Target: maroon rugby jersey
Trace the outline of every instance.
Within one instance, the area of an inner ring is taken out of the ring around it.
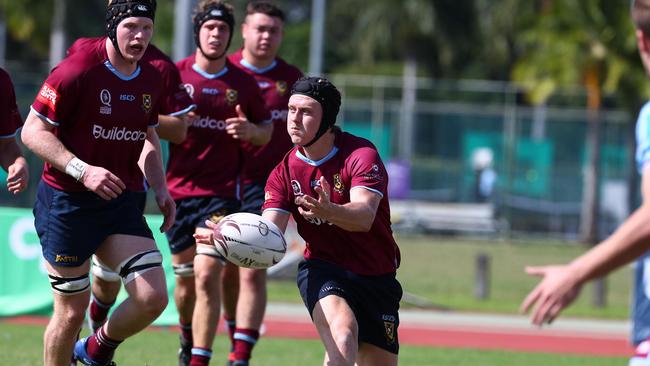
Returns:
[[[152,44],[149,44],[141,60],[143,62],[147,62],[159,71],[163,80],[163,88],[160,101],[159,114],[174,116],[182,115],[190,111],[195,107],[191,99],[182,84],[179,72],[172,60],[165,54]],[[81,38],[75,41],[71,47],[66,51],[69,56],[79,51],[90,52],[100,52],[105,47],[106,37],[97,37],[95,38]]]
[[[388,175],[374,145],[368,140],[343,132],[337,135],[334,150],[320,161],[312,161],[303,155],[299,147],[294,147],[271,173],[267,181],[263,210],[280,210],[292,214],[297,224],[298,234],[307,241],[304,256],[307,259],[317,259],[333,263],[360,275],[377,275],[395,272],[400,263],[400,251],[392,235],[387,193]],[[342,204],[350,202],[350,189],[367,189],[382,196],[375,219],[369,232],[350,232],[330,223],[317,219],[308,220],[298,213],[298,209],[294,202],[296,196],[305,195],[318,198],[314,188],[322,175],[331,187],[330,198],[333,203]]]
[[[244,149],[244,162],[242,176],[244,184],[255,182],[265,182],[272,169],[281,161],[284,155],[294,146],[287,132],[286,123],[288,111],[288,102],[292,86],[303,74],[299,69],[278,58],[268,67],[259,69],[244,61],[241,49],[229,56],[230,61],[236,66],[254,77],[257,82],[274,125],[273,133],[270,142],[262,146],[258,146],[248,143],[243,145]]]
[[[129,190],[143,191],[144,177],[137,164],[149,128],[157,125],[159,97],[162,89],[162,80],[159,72],[147,63],[139,63],[135,72],[130,75],[123,75],[111,65],[105,47],[96,49],[80,50],[66,58],[53,69],[35,98],[31,108],[41,119],[55,126],[54,133],[68,150],[87,163],[107,169],[120,178]],[[84,191],[85,187],[68,175],[45,163],[42,179],[55,188],[67,191]]]
[[[17,130],[23,125],[23,122],[17,107],[14,87],[9,75],[4,69],[0,68],[0,139],[5,138],[13,138],[16,134]]]
[[[216,74],[208,74],[195,66],[195,56],[193,55],[177,63],[183,83],[197,106],[196,113],[198,117],[188,129],[186,140],[180,144],[170,144],[170,153],[167,168],[167,180],[170,193],[175,200],[193,197],[217,196],[224,198],[238,198],[238,178],[241,168],[241,141],[233,138],[227,133],[225,120],[237,116],[235,108],[238,103],[251,123],[271,123],[260,93],[254,79],[228,62],[223,70]]]

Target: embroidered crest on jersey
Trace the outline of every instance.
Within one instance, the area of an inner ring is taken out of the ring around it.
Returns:
[[[276,89],[279,95],[283,96],[286,94],[288,87],[286,81],[282,80],[278,81],[276,81]]]
[[[393,344],[395,341],[395,317],[391,315],[387,315],[385,313],[382,317],[385,328],[385,335],[387,343],[388,344]]]
[[[299,182],[296,180],[291,180],[291,184],[294,196],[302,196],[303,194],[302,190],[301,192],[301,187]]]
[[[373,164],[370,171],[362,175],[366,178],[381,181],[383,180],[383,176],[378,165],[377,164]]]
[[[342,194],[345,189],[345,187],[342,181],[341,176],[339,173],[335,173],[333,178],[334,180],[334,191],[340,194]]]
[[[229,105],[231,105],[231,106],[236,104],[238,99],[238,94],[237,90],[231,89],[227,89],[226,92],[226,100]]]
[[[99,96],[102,106],[100,106],[99,112],[100,114],[109,115],[112,113],[111,103],[112,97],[109,90],[105,89],[102,89]]]
[[[182,84],[182,87],[184,87],[188,95],[192,98],[194,97],[194,87],[192,84],[186,83],[188,84]]]
[[[58,98],[59,100],[60,94],[56,90],[56,89],[47,83],[44,83],[42,87],[37,96],[37,100],[41,103],[47,105],[54,112],[56,105]]]
[[[142,94],[143,102],[142,106],[144,111],[148,114],[151,110],[152,106],[152,99],[150,94]]]

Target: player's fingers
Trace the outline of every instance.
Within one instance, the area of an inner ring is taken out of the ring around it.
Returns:
[[[547,297],[543,296],[540,301],[538,306],[534,313],[533,322],[536,325],[540,326],[547,322],[550,316],[550,310],[554,305],[555,303],[552,298]]]
[[[110,173],[109,177],[110,181],[117,185],[121,189],[120,192],[121,194],[121,190],[127,189],[125,184],[120,178],[115,175],[111,173]]]
[[[536,287],[529,293],[520,306],[520,312],[524,313],[528,312],[532,305],[539,299],[541,291],[540,292],[539,287]]]
[[[525,268],[525,272],[530,275],[539,277],[544,276],[547,272],[547,267],[543,266],[528,266],[526,267]]]
[[[217,228],[218,226],[218,224],[211,221],[210,220],[206,220],[205,223],[208,228],[213,229]]]
[[[240,104],[237,104],[236,107],[236,112],[239,118],[246,120],[247,120],[247,116],[244,113],[242,109]]]

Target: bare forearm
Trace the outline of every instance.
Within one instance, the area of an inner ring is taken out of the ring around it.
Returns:
[[[160,139],[162,139],[178,144],[182,143],[185,139],[187,134],[187,129],[186,122],[182,118],[178,117],[174,117],[163,115],[159,115],[158,124],[156,131]]]
[[[148,183],[153,189],[157,191],[162,188],[166,188],[166,183],[164,174],[161,153],[161,148],[160,141],[155,131],[149,131],[143,147],[138,164]]]
[[[332,204],[328,212],[327,221],[347,231],[356,232],[366,232],[370,230],[374,221],[376,212],[368,204],[360,202],[352,202],[341,205]]]
[[[39,118],[30,113],[21,134],[24,145],[42,159],[51,164],[57,169],[65,172],[65,168],[67,164],[74,156],[50,130],[42,128],[39,124],[43,123]]]
[[[574,260],[570,265],[573,269],[579,278],[581,283],[604,275],[618,268],[623,265],[632,261],[650,248],[650,227],[647,222],[650,212],[650,205],[644,204],[631,215],[611,236],[588,252]]]
[[[14,138],[8,139],[0,139],[0,164],[6,172],[10,166],[17,162],[25,160],[19,147]]]

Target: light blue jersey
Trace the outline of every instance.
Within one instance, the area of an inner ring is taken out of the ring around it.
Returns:
[[[632,329],[631,340],[635,345],[647,339],[650,335],[650,251],[639,258],[635,267],[634,290],[632,308],[632,320],[633,324]],[[641,175],[645,164],[650,163],[650,100],[642,108],[639,114],[636,125],[636,137],[637,147],[635,156],[636,160],[637,169]]]

